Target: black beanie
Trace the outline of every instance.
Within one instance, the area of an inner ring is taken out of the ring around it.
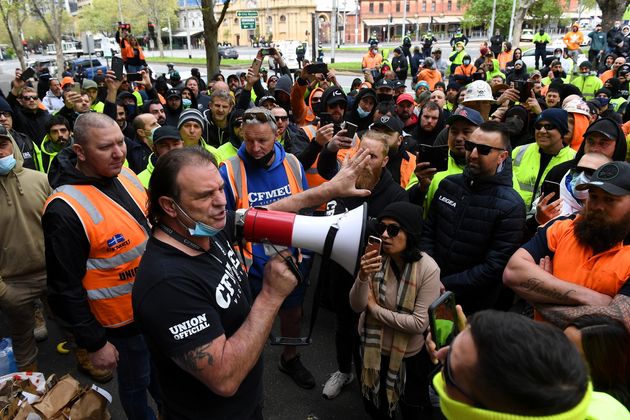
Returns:
[[[423,224],[422,214],[423,212],[420,206],[406,202],[395,202],[388,205],[378,216],[379,221],[385,218],[390,218],[396,221],[406,233],[408,237],[414,244],[418,244],[422,230]]]
[[[9,104],[4,98],[0,96],[0,111],[5,112],[10,112],[13,116],[13,110]]]

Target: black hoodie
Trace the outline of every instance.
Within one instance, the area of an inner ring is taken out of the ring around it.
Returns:
[[[373,116],[375,112],[376,108],[376,93],[373,89],[369,88],[365,88],[359,90],[355,97],[352,105],[346,112],[346,120],[352,123],[357,125],[357,132],[361,132],[367,130],[369,126],[373,121]],[[357,111],[357,109],[362,98],[367,95],[372,96],[375,102],[374,106],[370,113],[365,117],[360,117]]]
[[[106,344],[108,336],[127,337],[140,334],[134,323],[118,328],[103,328],[91,312],[82,282],[86,272],[86,262],[89,256],[90,244],[80,221],[73,210],[65,201],[58,199],[49,204],[42,218],[42,224],[44,233],[48,288],[48,301],[54,314],[72,329],[78,346],[93,352],[101,348]],[[92,185],[124,208],[149,232],[150,230],[144,213],[139,209],[117,178],[95,178],[87,177],[76,168],[77,156],[71,148],[64,148],[52,162],[48,177],[50,185],[55,188],[65,185]]]
[[[434,145],[437,138],[441,131],[445,128],[446,124],[446,118],[444,109],[440,108],[439,113],[438,122],[435,128],[431,131],[427,131],[421,128],[421,119],[422,111],[420,114],[415,130],[411,133],[417,144]],[[408,150],[412,153],[417,153],[417,146],[414,150]]]

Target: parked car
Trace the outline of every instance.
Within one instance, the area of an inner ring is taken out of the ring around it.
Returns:
[[[79,59],[70,60],[66,62],[66,67],[70,66],[70,71],[74,74],[81,70],[86,74],[89,79],[93,79],[99,69],[105,74],[107,71],[107,66],[103,65],[100,60],[94,58],[91,60],[88,58],[77,58]]]
[[[520,41],[525,42],[531,42],[533,41],[534,33],[532,29],[523,29],[521,34]]]
[[[531,48],[523,51],[523,61],[527,67],[528,71],[532,71],[535,67],[535,48]],[[547,58],[553,55],[554,50],[557,48],[562,48],[562,46],[556,45],[551,46],[547,45]],[[572,60],[562,58],[561,61],[563,65],[564,70],[568,72],[570,68],[569,62]],[[580,54],[578,57],[577,62],[580,63],[589,59],[583,54]]]
[[[238,59],[239,54],[238,53],[233,47],[229,46],[218,46],[218,52],[220,59]]]

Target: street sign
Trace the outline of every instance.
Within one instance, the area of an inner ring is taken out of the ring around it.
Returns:
[[[258,17],[258,11],[237,11],[236,13],[237,17]]]
[[[255,29],[256,27],[256,18],[250,18],[252,17],[248,18],[241,18],[240,21],[240,25],[241,29]]]

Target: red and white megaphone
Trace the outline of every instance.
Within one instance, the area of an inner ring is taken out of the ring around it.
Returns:
[[[325,257],[329,257],[340,265],[352,275],[356,274],[359,267],[359,260],[362,254],[366,225],[367,211],[367,203],[351,211],[336,215],[319,217],[303,216],[292,213],[275,211],[258,208],[241,209],[236,211],[236,217],[237,237],[242,238],[250,242],[260,243],[269,242],[276,245],[289,246],[311,250]]]

